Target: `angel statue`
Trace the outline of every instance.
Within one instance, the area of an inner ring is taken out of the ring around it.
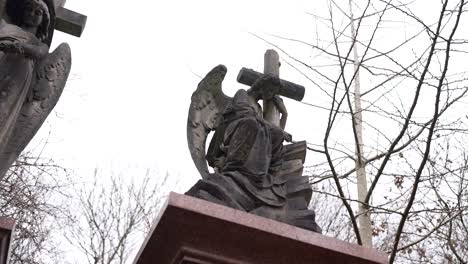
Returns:
[[[50,0],[10,0],[7,4],[6,17],[0,21],[0,179],[1,179],[38,130],[59,99],[69,74],[71,66],[71,53],[68,44],[61,44],[53,53],[49,54],[49,49],[54,31],[55,19],[54,2]]]
[[[291,224],[318,232],[322,232],[315,222],[315,214],[307,208],[311,190],[306,177],[290,177],[298,169],[302,174],[302,161],[299,165],[288,160],[298,159],[295,150],[304,144],[282,146],[285,141],[292,142],[292,136],[284,131],[286,120],[286,110],[280,96],[290,94],[279,78],[268,75],[261,76],[255,80],[248,90],[241,89],[237,91],[233,98],[226,96],[222,91],[222,82],[227,71],[226,66],[220,65],[211,70],[199,84],[197,90],[193,93],[189,113],[187,128],[188,143],[194,162],[202,177],[186,194],[191,196],[227,206],[240,210]],[[273,100],[282,115],[281,125],[277,126],[264,119],[262,109],[258,102],[260,100]],[[206,154],[205,149],[207,136],[211,130],[215,130]],[[303,202],[298,202],[293,199],[298,193]],[[213,168],[214,172],[209,172],[207,163]]]

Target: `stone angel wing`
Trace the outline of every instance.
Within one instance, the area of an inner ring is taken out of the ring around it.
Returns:
[[[4,175],[9,167],[24,149],[39,129],[58,101],[66,84],[71,68],[71,53],[69,45],[64,42],[52,53],[43,58],[36,66],[28,97],[21,109],[13,129],[12,135],[6,146],[5,151],[0,162],[0,175]]]
[[[209,172],[205,156],[206,156],[206,140],[209,132],[216,129],[218,125],[220,117],[226,108],[231,103],[232,98],[225,95],[222,90],[222,83],[228,69],[223,65],[218,65],[209,72],[200,82],[196,90],[192,95],[187,124],[187,135],[188,145],[191,155],[196,167],[204,179],[208,177]]]

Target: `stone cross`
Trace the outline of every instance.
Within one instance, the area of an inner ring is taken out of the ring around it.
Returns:
[[[274,50],[270,49],[271,50],[267,50],[264,56],[264,74],[269,74],[279,78],[279,70],[280,66],[279,57],[278,53]],[[263,106],[264,116],[265,120],[269,121],[269,122],[278,126],[280,125],[280,114],[275,105],[271,100],[263,101]]]
[[[74,36],[80,37],[84,29],[86,24],[87,18],[86,16],[75,12],[65,8],[64,7],[66,0],[54,0],[56,12],[56,22],[55,29]]]
[[[274,76],[279,77],[279,70],[280,66],[279,57],[278,53],[274,50],[267,50],[264,57],[264,73],[262,74],[250,69],[242,68],[237,78],[237,82],[247,85],[251,85],[259,78],[266,74],[269,74]],[[303,99],[305,92],[305,88],[300,85],[280,79],[281,84],[280,95],[299,101]],[[271,123],[280,126],[280,114],[275,104],[271,101],[264,101],[263,104],[264,118]]]

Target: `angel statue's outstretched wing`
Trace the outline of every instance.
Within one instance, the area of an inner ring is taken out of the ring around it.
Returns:
[[[0,162],[0,175],[4,175],[9,167],[24,149],[39,129],[58,101],[61,94],[64,88],[71,69],[71,52],[68,44],[63,43],[50,54],[41,60],[35,68],[34,76],[31,85],[29,99],[23,104],[13,129],[12,135],[6,146],[5,151],[2,155],[2,159]]]
[[[219,118],[232,100],[232,98],[225,95],[222,91],[222,83],[228,69],[223,65],[218,65],[207,74],[198,85],[196,91],[192,94],[187,125],[187,135],[188,145],[191,155],[196,167],[203,178],[207,177],[209,173],[207,163],[205,157],[206,153],[205,149],[206,141],[209,132],[216,129],[218,125]]]

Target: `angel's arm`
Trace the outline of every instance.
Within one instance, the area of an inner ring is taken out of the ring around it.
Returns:
[[[281,115],[280,122],[280,127],[284,130],[286,125],[288,114],[287,110],[283,101],[279,96],[275,96],[273,99],[274,102],[278,110]]]
[[[36,46],[35,44],[23,43],[21,45],[25,56],[35,59],[40,59],[47,55],[49,50],[47,45],[41,42],[39,42]]]
[[[6,41],[0,41],[0,51],[2,51],[6,53],[19,54],[23,55],[27,57],[35,59],[39,59],[42,58],[48,54],[48,47],[45,43],[39,42],[36,44],[25,43],[17,41],[12,41],[8,40]]]

